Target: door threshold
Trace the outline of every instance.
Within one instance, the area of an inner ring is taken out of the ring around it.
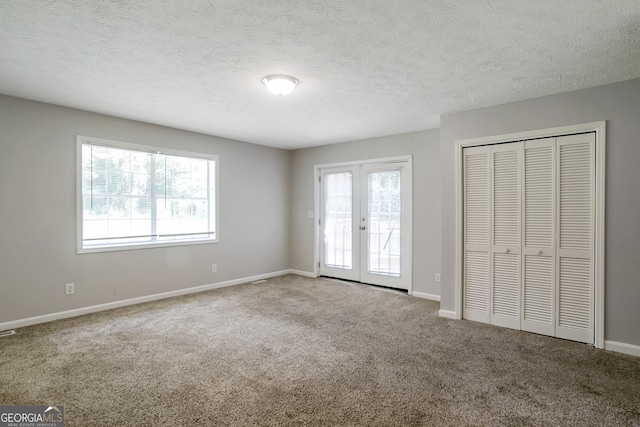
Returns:
[[[393,292],[408,295],[408,290],[404,289],[390,287],[381,285],[373,284],[352,280],[345,279],[334,277],[321,275],[320,278],[331,280],[348,284],[354,284],[365,285],[381,291]]]

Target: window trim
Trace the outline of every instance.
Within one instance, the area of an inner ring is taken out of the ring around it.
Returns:
[[[219,243],[219,156],[210,154],[193,152],[131,143],[80,135],[77,135],[76,142],[76,236],[76,244],[77,254],[108,252],[178,246],[197,245]],[[121,149],[194,158],[215,161],[214,176],[215,181],[214,196],[214,231],[213,238],[198,240],[179,240],[150,243],[129,243],[116,246],[109,246],[90,248],[83,248],[83,221],[84,223],[82,196],[82,147],[84,143]]]

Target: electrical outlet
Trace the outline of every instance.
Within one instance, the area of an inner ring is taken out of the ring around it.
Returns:
[[[69,283],[65,285],[65,295],[73,295],[75,292],[75,287],[74,283]]]
[[[217,264],[212,264],[212,270],[211,268],[212,273],[216,273],[217,271]]]
[[[436,282],[440,282],[440,273],[436,273],[435,276],[435,280]]]

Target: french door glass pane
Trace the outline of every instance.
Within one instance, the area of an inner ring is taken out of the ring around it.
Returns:
[[[353,220],[352,215],[353,209],[352,205],[353,179],[352,173],[346,172],[344,173],[330,174],[325,176],[325,214],[324,216],[326,223],[324,228],[325,232],[325,264],[330,267],[348,269],[352,269],[353,265],[352,238],[352,228]]]
[[[371,172],[368,175],[368,213],[369,223],[367,228],[368,232],[368,273],[397,277],[401,275],[401,175],[399,170]]]

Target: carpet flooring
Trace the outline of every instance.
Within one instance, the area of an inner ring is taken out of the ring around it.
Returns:
[[[0,405],[64,405],[66,426],[249,426],[254,425],[451,426],[640,426],[640,358],[601,350],[582,344],[466,321],[438,318],[439,304],[393,291],[340,281],[285,275],[260,284],[247,284],[107,311],[19,329],[15,335],[0,338]]]

